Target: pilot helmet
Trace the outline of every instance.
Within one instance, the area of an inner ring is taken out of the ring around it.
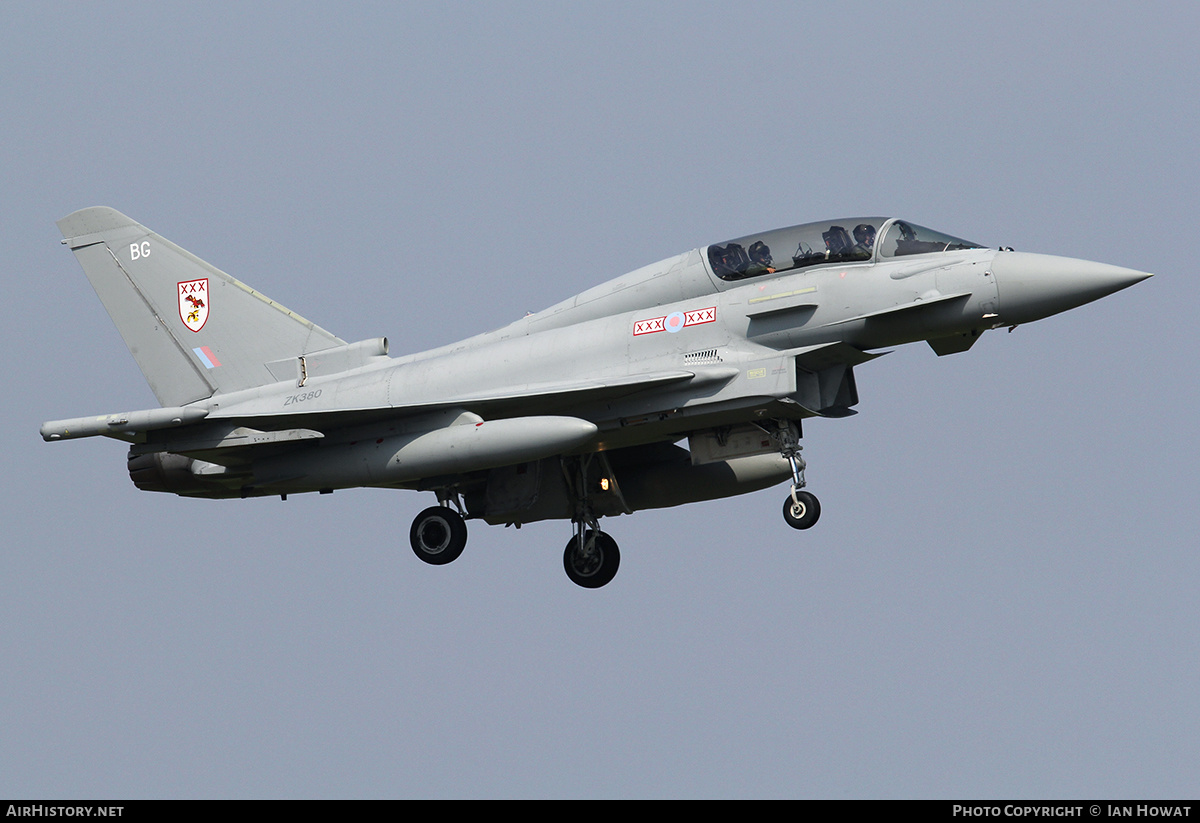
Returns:
[[[856,242],[864,246],[872,246],[876,235],[875,229],[872,225],[863,223],[854,228],[853,233]]]
[[[772,262],[772,257],[769,248],[764,242],[760,240],[751,245],[748,251],[749,257],[753,262],[764,265],[770,265]]]

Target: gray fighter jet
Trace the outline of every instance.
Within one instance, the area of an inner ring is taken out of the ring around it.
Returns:
[[[458,558],[467,543],[466,518],[515,525],[548,519],[571,520],[575,532],[563,551],[566,574],[581,587],[598,588],[613,579],[620,561],[617,545],[599,526],[599,518],[737,495],[791,481],[782,511],[788,526],[804,530],[816,524],[821,506],[805,486],[800,424],[805,418],[851,416],[858,399],[854,368],[901,344],[926,340],[939,356],[967,350],[985,330],[1034,321],[1097,299],[1151,276],[1143,272],[1075,259],[995,250],[894,218],[850,218],[793,226],[700,248],[626,274],[507,326],[442,348],[391,358],[385,337],[349,344],[109,207],[95,207],[65,216],[58,225],[163,407],[45,423],[40,430],[46,441],[101,435],[129,442],[128,471],[138,489],[205,498],[234,498],[374,487],[433,491],[439,503],[416,516],[409,539],[418,558],[435,565]]]

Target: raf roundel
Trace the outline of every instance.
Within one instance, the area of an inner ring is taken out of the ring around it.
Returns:
[[[666,317],[664,325],[667,332],[672,333],[678,333],[685,325],[685,315],[681,312],[674,312]]]

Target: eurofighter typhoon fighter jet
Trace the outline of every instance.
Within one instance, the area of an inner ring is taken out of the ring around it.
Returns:
[[[502,328],[443,348],[392,358],[385,337],[349,344],[111,208],[95,207],[63,217],[57,224],[163,407],[44,423],[40,431],[46,441],[101,435],[129,442],[128,471],[138,489],[202,498],[236,498],[371,487],[432,491],[439,503],[419,513],[409,530],[412,549],[424,562],[443,565],[459,557],[467,542],[466,519],[514,525],[555,518],[575,524],[563,554],[566,574],[577,585],[596,589],[612,580],[620,563],[617,543],[599,527],[599,518],[743,494],[790,481],[782,515],[791,528],[806,529],[817,523],[821,506],[806,488],[800,426],[804,418],[849,416],[859,400],[854,368],[901,344],[926,340],[939,356],[967,350],[985,330],[1035,321],[1097,299],[1151,276],[1139,271],[1075,259],[988,248],[895,218],[859,217],[798,225],[703,247],[636,270]]]

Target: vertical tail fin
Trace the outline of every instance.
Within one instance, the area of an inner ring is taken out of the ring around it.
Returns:
[[[65,242],[71,248],[162,406],[178,406],[216,394],[275,382],[265,364],[344,344],[340,339],[109,207],[92,207],[75,212],[57,221]]]

